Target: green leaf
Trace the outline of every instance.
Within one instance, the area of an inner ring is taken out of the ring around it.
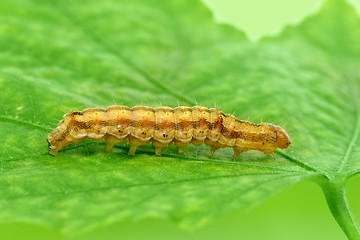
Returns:
[[[153,216],[171,219],[186,228],[199,226],[224,213],[240,207],[246,208],[262,202],[277,192],[302,179],[310,179],[320,184],[334,216],[349,238],[359,238],[344,197],[343,189],[347,179],[360,171],[360,141],[358,137],[360,129],[359,70],[360,56],[360,20],[354,9],[342,0],[328,0],[317,14],[304,20],[299,26],[289,27],[279,36],[266,38],[257,43],[250,42],[242,32],[230,26],[214,23],[211,13],[198,1],[182,0],[167,1],[143,0],[69,1],[5,0],[0,2],[0,135],[3,140],[0,156],[0,222],[23,221],[39,223],[66,233],[74,234],[124,219],[136,219]],[[135,157],[127,156],[127,145],[119,145],[113,153],[104,153],[104,144],[88,141],[70,145],[53,158],[47,151],[46,136],[66,112],[92,107],[106,107],[115,103],[131,106],[142,104],[152,106],[203,105],[208,107],[217,106],[241,119],[249,119],[254,122],[272,122],[285,128],[292,138],[294,148],[276,152],[276,161],[255,151],[242,154],[232,163],[230,149],[220,150],[209,161],[207,146],[189,147],[184,155],[178,155],[174,146],[169,147],[161,158],[155,157],[151,146],[143,146]]]

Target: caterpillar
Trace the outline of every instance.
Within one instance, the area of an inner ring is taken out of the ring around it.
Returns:
[[[197,145],[205,144],[210,146],[210,159],[218,148],[232,147],[234,151],[233,160],[241,153],[250,150],[258,150],[274,158],[273,152],[278,148],[284,149],[290,146],[291,140],[283,128],[269,123],[262,123],[256,124],[249,121],[240,120],[230,114],[226,114],[217,109],[200,106],[189,107],[183,106],[174,108],[166,107],[153,108],[145,106],[135,106],[131,108],[126,106],[114,105],[105,109],[95,108],[88,108],[81,111],[75,111],[65,114],[54,130],[47,137],[50,154],[55,156],[60,149],[74,142],[78,142],[87,138],[106,142],[105,150],[111,153],[113,146],[127,139],[130,146],[128,155],[135,155],[136,149],[140,146],[152,142],[157,156],[161,156],[162,148],[173,143],[178,146],[179,154],[184,153],[184,148],[190,143]]]

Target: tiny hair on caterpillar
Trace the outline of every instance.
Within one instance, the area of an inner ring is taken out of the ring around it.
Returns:
[[[234,151],[233,161],[240,153],[251,150],[258,150],[274,158],[273,152],[278,148],[283,149],[290,147],[291,141],[284,128],[268,123],[261,123],[257,124],[244,120],[240,120],[230,114],[225,114],[221,110],[199,106],[190,107],[180,106],[175,108],[165,107],[152,108],[145,106],[135,106],[131,108],[126,106],[114,105],[105,109],[95,108],[88,108],[81,111],[75,111],[65,114],[54,130],[47,136],[50,154],[55,156],[59,150],[72,143],[88,139],[106,142],[105,150],[110,153],[114,145],[122,142],[127,139],[130,146],[128,155],[135,155],[136,149],[140,146],[151,142],[155,148],[155,156],[161,156],[162,148],[174,143],[179,149],[179,153],[184,153],[184,148],[189,144],[200,145],[205,144],[210,146],[210,159],[218,148],[232,147]]]

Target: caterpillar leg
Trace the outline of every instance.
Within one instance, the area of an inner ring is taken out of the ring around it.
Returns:
[[[263,151],[263,152],[271,157],[275,160],[275,157],[273,153],[274,150],[271,150],[267,151]]]
[[[234,154],[232,160],[233,162],[235,159],[241,152],[234,149]]]
[[[107,142],[105,149],[106,152],[112,152],[112,150],[114,146],[116,143]]]
[[[217,149],[225,148],[227,146],[221,143],[208,141],[205,141],[205,144],[210,146],[210,154],[209,158],[213,158],[212,157],[214,153]]]
[[[130,145],[130,149],[129,150],[128,155],[135,155],[136,150],[138,146],[132,145]]]
[[[167,147],[171,142],[167,141],[158,141],[153,139],[152,142],[152,143],[155,148],[155,152],[156,156],[161,156],[161,152],[163,147]]]
[[[161,154],[162,148],[160,147],[155,147],[155,155],[157,156],[161,156]]]
[[[214,146],[210,146],[210,153],[209,158],[211,159],[213,155],[218,148]]]
[[[266,154],[268,155],[274,159],[275,160],[276,160],[274,154],[272,153],[268,153],[270,154]]]
[[[179,154],[183,154],[184,152],[185,147],[190,143],[186,143],[179,141],[174,141],[174,143],[178,148],[179,149],[178,152]]]
[[[226,147],[227,146],[223,144],[215,141],[211,139],[207,138],[206,138],[204,142],[205,144],[210,146],[210,154],[209,158],[212,158],[213,155],[217,149]]]
[[[180,154],[184,154],[184,151],[185,147],[183,146],[179,146],[178,149],[178,153]]]
[[[131,155],[135,155],[136,149],[140,146],[145,144],[149,141],[144,141],[134,137],[130,136],[129,136],[128,140],[129,140],[128,142],[130,146],[130,148],[128,154]]]
[[[232,160],[234,161],[237,156],[241,153],[250,150],[246,148],[237,147],[233,147],[234,154]]]
[[[122,142],[123,140],[110,135],[106,135],[105,138],[106,145],[105,150],[107,152],[112,152],[112,150],[114,146],[115,145]]]

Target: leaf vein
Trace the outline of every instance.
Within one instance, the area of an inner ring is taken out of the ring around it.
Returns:
[[[282,156],[291,162],[308,171],[320,173],[324,173],[323,174],[325,173],[321,171],[308,165],[309,164],[306,164],[290,156],[278,150],[275,151],[275,152],[280,155]]]
[[[105,40],[99,36],[87,25],[82,21],[69,9],[58,3],[58,1],[55,1],[55,4],[59,7],[55,8],[61,13],[68,19],[69,19],[72,24],[97,44],[103,48],[107,52],[114,56],[136,72],[143,76],[146,80],[159,89],[166,92],[174,97],[191,105],[196,105],[192,101],[186,98],[186,97],[167,87],[144,70],[133,62],[133,61],[118,50],[118,48],[114,47],[109,43]]]
[[[45,126],[31,122],[19,119],[13,118],[6,116],[0,116],[0,120],[7,122],[14,123],[14,124],[18,124],[31,127],[37,129],[42,130],[47,132],[51,130],[51,129]]]

